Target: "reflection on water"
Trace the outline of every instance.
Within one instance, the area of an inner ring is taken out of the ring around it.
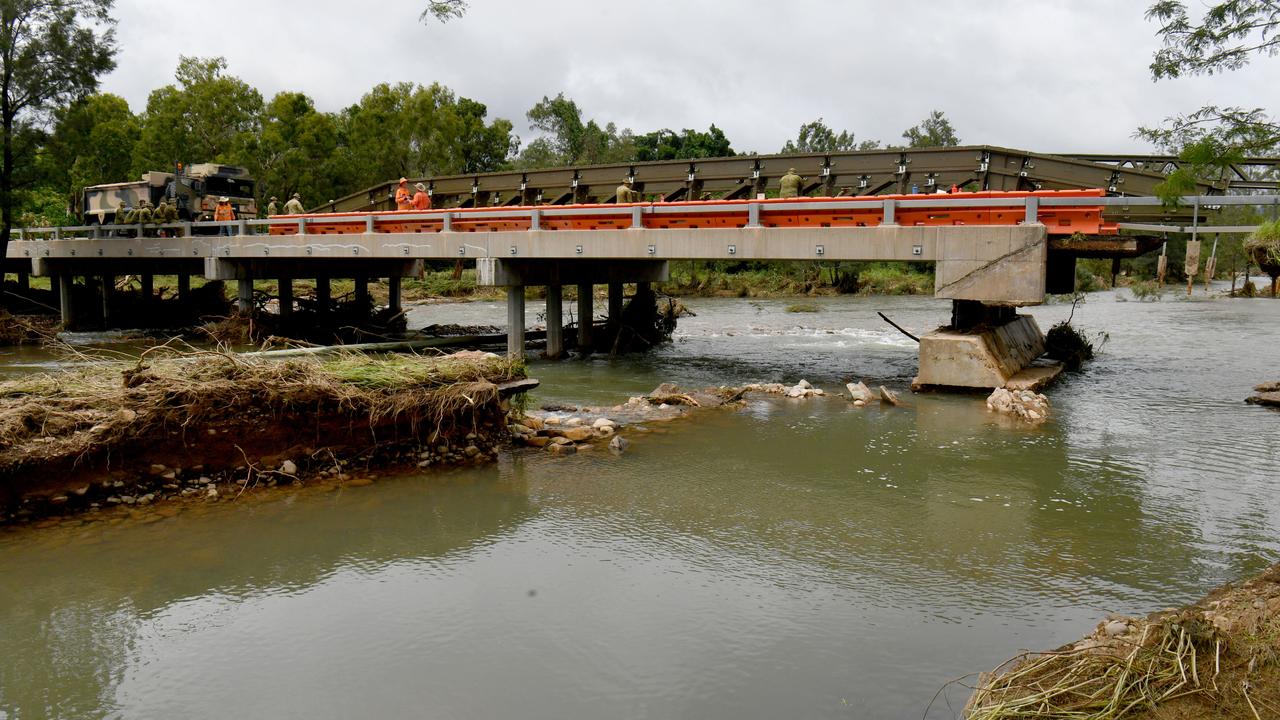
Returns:
[[[1012,427],[985,413],[981,397],[910,396],[908,408],[855,410],[838,401],[759,400],[742,411],[712,413],[631,436],[633,449],[620,458],[598,450],[558,460],[532,450],[509,453],[496,467],[383,481],[372,487],[281,496],[242,507],[221,506],[142,526],[91,525],[0,537],[0,717],[766,717],[918,717],[945,680],[994,665],[1024,647],[1050,647],[1077,637],[1107,611],[1146,611],[1185,600],[1280,557],[1276,414],[1239,402],[1268,371],[1275,305],[1262,302],[1119,304],[1100,294],[1076,311],[1077,322],[1112,334],[1104,355],[1086,372],[1053,391],[1054,421],[1036,430]],[[613,404],[667,380],[698,385],[806,378],[833,391],[851,376],[902,389],[914,371],[914,346],[874,316],[880,309],[914,332],[945,322],[947,304],[921,299],[835,299],[817,315],[786,316],[780,302],[703,301],[670,347],[645,358],[533,365],[541,402]],[[502,307],[480,304],[416,309],[420,322],[500,323]],[[1067,315],[1069,308],[1050,306],[1034,311],[1044,327]],[[929,717],[952,716],[943,702]]]

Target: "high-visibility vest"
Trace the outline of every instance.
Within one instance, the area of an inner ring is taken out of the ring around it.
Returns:
[[[411,195],[407,187],[402,185],[396,189],[395,200],[398,210],[407,210],[412,208]]]
[[[216,206],[214,216],[214,221],[232,221],[236,219],[234,209],[232,205],[228,203],[224,204],[221,203]]]
[[[426,192],[420,191],[414,195],[412,202],[412,208],[416,210],[426,210],[431,208],[431,198]]]

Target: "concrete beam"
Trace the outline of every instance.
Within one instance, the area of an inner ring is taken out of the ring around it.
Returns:
[[[975,300],[990,304],[1027,305],[1043,303],[1045,296],[1048,245],[1046,228],[1042,225],[1024,225],[1009,227],[984,227],[952,228],[945,242],[939,244],[935,278],[935,297],[956,300]]]
[[[416,275],[421,262],[413,260],[373,259],[358,261],[346,261],[333,258],[318,258],[308,261],[292,259],[271,260],[249,259],[206,258],[203,263],[203,272],[206,279],[227,281],[245,278],[272,277],[298,279],[321,277],[338,278],[412,276]]]

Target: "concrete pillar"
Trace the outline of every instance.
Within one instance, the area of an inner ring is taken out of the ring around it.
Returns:
[[[291,278],[280,278],[278,281],[278,299],[279,313],[280,317],[285,318],[291,316],[293,308],[293,286]]]
[[[623,283],[608,283],[608,319],[611,324],[615,324],[620,322],[623,305]]]
[[[355,290],[355,301],[358,306],[362,308],[368,305],[369,300],[368,277],[354,277]]]
[[[144,274],[140,276],[141,290],[141,298],[144,307],[149,304],[154,294],[154,276],[150,274]]]
[[[651,283],[647,281],[637,282],[637,294],[641,294],[649,292],[651,289]]]
[[[30,288],[29,277],[29,273],[26,271],[19,271],[17,274],[17,284],[19,289],[26,290]]]
[[[402,278],[398,276],[393,276],[388,278],[389,295],[389,307],[393,313],[400,313],[402,310]]]
[[[508,355],[518,357],[524,355],[524,341],[525,329],[524,325],[525,311],[525,286],[510,286],[507,290],[508,330],[507,337]]]
[[[253,279],[245,278],[238,279],[237,306],[239,311],[246,314],[252,312],[253,308]]]
[[[189,299],[190,291],[190,275],[184,273],[177,276],[178,288],[178,297],[179,301],[184,302]]]
[[[326,313],[329,309],[331,302],[331,286],[329,277],[317,277],[315,283],[316,293],[317,312],[322,313]]]
[[[551,285],[547,287],[546,310],[547,337],[546,356],[550,359],[558,359],[563,356],[564,348],[562,310],[563,302],[563,289],[561,285]]]
[[[60,304],[61,320],[64,327],[71,327],[74,321],[74,310],[72,304],[72,291],[74,278],[70,275],[64,275],[60,276],[56,276],[58,283],[58,291]]]
[[[101,276],[101,288],[102,316],[104,325],[109,325],[111,317],[111,301],[114,289],[115,277],[108,275]]]
[[[587,353],[591,352],[594,308],[593,286],[589,284],[579,284],[577,288],[578,298],[578,334],[577,341],[580,352]]]

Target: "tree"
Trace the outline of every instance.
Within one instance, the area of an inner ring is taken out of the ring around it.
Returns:
[[[141,138],[134,155],[133,170],[137,174],[151,170],[167,170],[177,162],[194,163],[214,162],[235,163],[249,137],[258,132],[263,103],[261,94],[239,78],[224,74],[227,64],[224,58],[205,59],[181,56],[175,74],[178,85],[168,85],[152,92],[142,119]]]
[[[93,94],[55,112],[55,129],[41,151],[42,178],[44,182],[62,193],[73,195],[84,187],[109,182],[120,182],[130,179],[133,153],[140,136],[140,123],[124,99],[113,94]]]
[[[1156,52],[1149,69],[1156,80],[1237,70],[1249,64],[1256,56],[1275,56],[1280,50],[1280,5],[1273,0],[1221,0],[1207,6],[1199,16],[1193,16],[1184,1],[1161,0],[1150,5],[1145,17],[1160,24],[1157,33],[1164,46]],[[1182,163],[1156,191],[1168,202],[1176,203],[1178,197],[1195,191],[1197,179],[1218,180],[1246,155],[1265,154],[1280,146],[1280,124],[1270,120],[1264,108],[1228,107],[1207,105],[1196,111],[1168,118],[1162,127],[1141,127],[1136,134],[1164,150],[1179,154]]]
[[[248,168],[256,180],[260,201],[274,195],[285,199],[295,192],[299,192],[306,201],[316,204],[337,197],[342,186],[342,173],[344,169],[337,156],[339,141],[338,123],[334,116],[316,111],[311,99],[302,93],[283,92],[276,95],[266,106],[261,116],[260,131],[245,138],[237,154],[239,162]]]
[[[420,20],[424,22],[433,17],[442,24],[452,19],[461,18],[465,13],[468,7],[466,0],[429,0],[428,7],[420,14]]]
[[[3,142],[3,157],[0,163],[0,258],[4,257],[13,224],[17,193],[30,185],[35,164],[30,158],[53,109],[96,90],[99,77],[114,68],[115,42],[112,19],[108,16],[114,0],[0,0],[0,132]]]
[[[519,141],[511,134],[512,124],[502,118],[486,124],[487,109],[482,103],[459,97],[443,85],[418,86],[411,83],[399,83],[394,85],[380,84],[364,96],[359,104],[345,111],[341,120],[348,164],[356,185],[368,185],[402,176],[411,177],[497,170],[516,149]]]
[[[953,127],[942,111],[935,110],[919,124],[905,131],[902,136],[907,142],[909,148],[950,147],[958,146],[960,141]]]
[[[867,141],[857,142],[853,133],[849,131],[836,132],[825,124],[824,119],[820,117],[815,121],[801,125],[796,139],[787,141],[780,152],[787,154],[800,153],[823,153],[877,149],[880,145],[879,141]]]
[[[730,142],[721,129],[712,124],[706,133],[686,128],[678,134],[673,130],[665,129],[634,137],[635,152],[634,160],[645,161],[726,157],[735,155]]]
[[[545,97],[525,115],[532,127],[547,134],[532,141],[517,163],[522,167],[539,167],[624,162],[632,159],[635,153],[635,144],[633,134],[627,129],[619,131],[614,122],[602,126],[593,120],[584,122],[580,107],[561,93],[554,98]]]

